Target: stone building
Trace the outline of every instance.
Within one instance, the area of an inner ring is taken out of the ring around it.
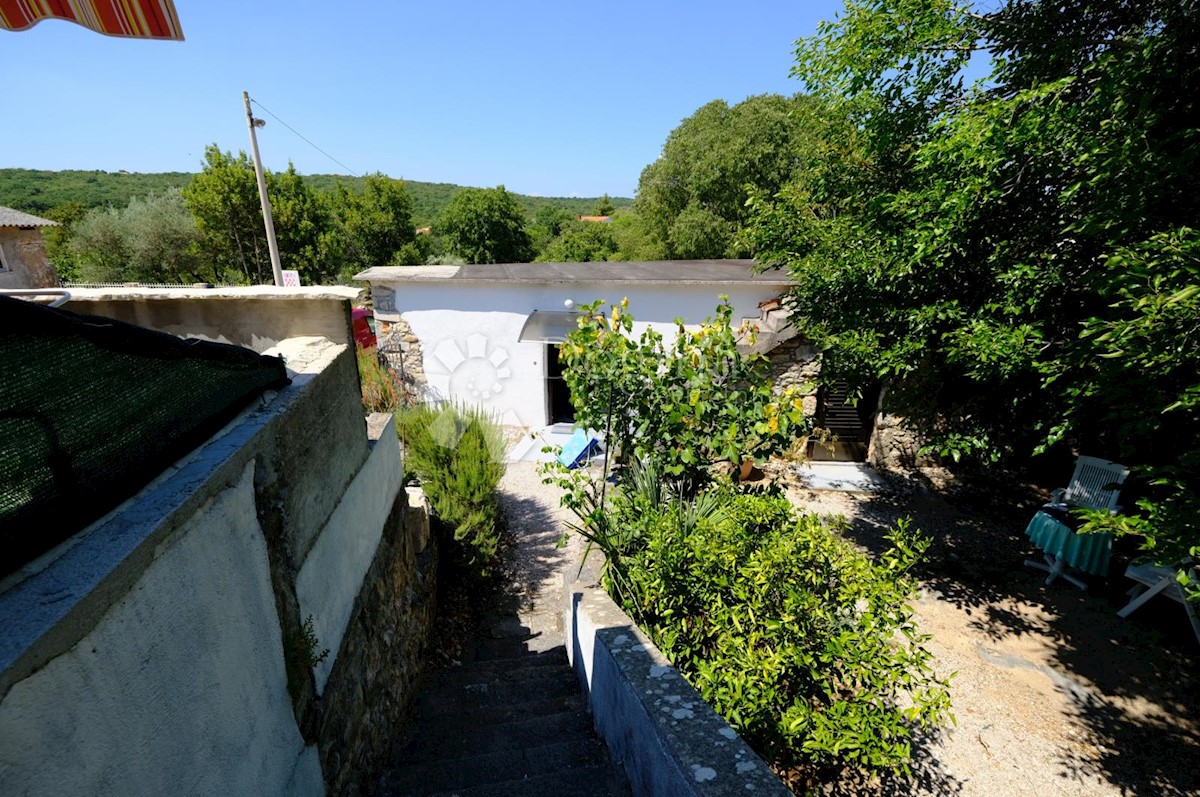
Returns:
[[[59,226],[57,222],[38,217],[9,208],[0,206],[0,289],[23,289],[54,288],[59,286],[58,275],[47,257],[41,229],[50,226]]]

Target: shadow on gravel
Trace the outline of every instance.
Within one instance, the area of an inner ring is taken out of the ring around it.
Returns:
[[[970,627],[992,642],[1032,635],[1046,638],[1054,651],[1048,665],[1071,682],[1087,684],[1086,697],[1066,689],[1072,712],[1086,731],[1079,749],[1061,750],[1062,777],[1099,776],[1129,796],[1200,794],[1200,677],[1197,673],[1198,649],[1183,612],[1172,602],[1158,598],[1124,622],[1115,613],[1128,599],[1124,592],[1130,586],[1121,574],[1137,548],[1127,540],[1116,541],[1109,579],[1092,578],[1085,593],[1061,581],[1046,587],[1043,574],[1023,566],[1024,559],[1039,555],[1022,532],[1042,499],[1032,492],[1001,494],[989,502],[957,500],[902,489],[898,494],[865,496],[854,502],[857,516],[850,519],[843,532],[846,537],[876,554],[886,546],[885,535],[899,518],[911,517],[914,525],[932,537],[928,558],[917,574],[928,591],[971,616]],[[1049,619],[1045,624],[1030,619],[1023,606]]]

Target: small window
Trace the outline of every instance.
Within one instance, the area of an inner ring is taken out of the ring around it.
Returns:
[[[3,246],[0,246],[0,272],[8,272],[9,270],[8,264],[4,254],[4,250]]]

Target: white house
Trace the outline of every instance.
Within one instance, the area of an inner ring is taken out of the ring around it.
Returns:
[[[598,299],[614,303],[628,297],[636,335],[651,325],[670,340],[675,334],[676,317],[693,329],[714,313],[721,295],[728,295],[736,318],[759,320],[775,312],[773,301],[786,289],[787,279],[779,272],[755,273],[750,260],[698,260],[692,261],[550,263],[372,268],[355,276],[371,284],[375,316],[379,324],[381,348],[411,388],[434,400],[449,399],[484,405],[506,425],[533,428],[571,420],[571,407],[557,359],[557,345],[575,325],[575,308]],[[766,324],[766,334],[775,334],[774,324]]]

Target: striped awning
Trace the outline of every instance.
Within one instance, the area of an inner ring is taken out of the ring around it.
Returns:
[[[182,40],[184,36],[172,0],[0,0],[0,28],[15,31],[26,30],[45,19],[61,19],[77,23],[94,31],[113,36],[176,40]]]

